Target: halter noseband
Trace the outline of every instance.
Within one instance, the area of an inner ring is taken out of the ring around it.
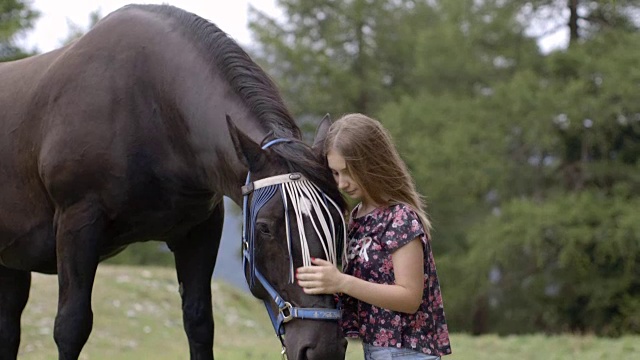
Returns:
[[[250,275],[247,280],[249,287],[253,288],[256,279],[268,293],[270,298],[278,306],[278,315],[274,314],[268,299],[263,300],[276,334],[282,342],[282,337],[285,333],[284,324],[294,319],[337,320],[341,317],[340,309],[316,308],[303,308],[294,306],[289,302],[285,301],[257,268],[255,262],[255,226],[258,213],[262,207],[268,203],[279,189],[281,193],[284,206],[285,221],[290,263],[289,281],[293,282],[293,272],[292,239],[290,230],[289,207],[293,209],[296,216],[302,251],[303,264],[307,266],[311,265],[308,245],[302,224],[304,214],[308,213],[314,229],[321,240],[326,239],[326,244],[322,243],[327,259],[335,264],[337,262],[335,240],[339,236],[346,236],[344,220],[337,227],[332,221],[328,222],[323,219],[330,218],[329,207],[332,206],[340,212],[339,206],[314,184],[299,173],[290,173],[266,178],[250,182],[251,173],[248,172],[246,182],[242,188],[243,200],[243,229],[242,233],[243,251],[243,270],[249,268]],[[262,146],[263,150],[275,144],[292,141],[288,139],[274,139]],[[310,215],[311,211],[316,213],[316,218]],[[250,206],[248,197],[253,194]],[[283,344],[283,355],[285,349]]]

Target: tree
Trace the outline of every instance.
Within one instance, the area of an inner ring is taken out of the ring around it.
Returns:
[[[434,246],[438,252],[461,254],[466,251],[466,231],[489,211],[514,183],[508,178],[508,163],[503,162],[505,132],[513,119],[496,113],[502,105],[486,105],[500,85],[511,81],[521,68],[533,71],[541,67],[543,59],[534,40],[525,36],[526,29],[515,20],[519,8],[511,6],[502,7],[490,2],[475,3],[470,2],[442,2],[438,8],[438,21],[414,30],[415,38],[413,50],[416,61],[413,78],[416,84],[416,90],[399,101],[388,102],[382,109],[380,118],[391,131],[415,178],[419,188],[427,197],[438,240]]]
[[[473,247],[465,261],[477,271],[464,280],[466,286],[474,286],[477,290],[467,314],[484,313],[484,324],[474,324],[479,330],[512,333],[542,331],[549,333],[568,331],[612,336],[627,333],[640,333],[640,243],[638,239],[640,224],[637,220],[637,210],[640,205],[640,197],[630,197],[625,191],[606,196],[596,188],[576,193],[557,194],[543,202],[526,199],[514,199],[502,206],[500,214],[487,218],[469,234]]]
[[[260,44],[253,54],[278,81],[287,100],[296,114],[322,115],[327,112],[338,114],[349,112],[373,113],[387,100],[397,98],[409,90],[406,84],[410,83],[414,59],[412,52],[412,31],[427,18],[433,17],[433,10],[426,4],[410,1],[358,0],[344,1],[322,0],[279,0],[278,4],[283,10],[285,19],[278,21],[254,9],[250,10],[250,27]]]
[[[498,86],[486,105],[513,119],[506,124],[503,163],[510,164],[509,181],[515,186],[503,190],[495,212],[475,224],[467,234],[470,248],[466,264],[478,271],[471,282],[480,288],[464,312],[468,314],[483,313],[484,324],[469,325],[481,332],[579,331],[608,335],[640,332],[640,306],[637,281],[640,270],[640,241],[636,218],[640,195],[640,107],[634,99],[640,73],[630,69],[640,54],[640,33],[625,26],[620,28],[607,28],[574,44],[567,50],[549,54],[540,72],[520,71],[511,82]]]
[[[31,8],[31,1],[25,0],[0,0],[0,61],[8,61],[17,59],[31,55],[28,51],[20,48],[16,43],[17,38],[26,31],[33,28],[35,21],[40,14]]]
[[[532,0],[520,4],[520,21],[538,29],[536,36],[545,36],[567,28],[571,45],[590,38],[597,34],[610,29],[621,29],[631,31],[638,30],[640,26],[638,19],[639,10],[637,0]]]

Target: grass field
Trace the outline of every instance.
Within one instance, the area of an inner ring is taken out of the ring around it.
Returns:
[[[94,327],[91,336],[81,355],[81,359],[135,360],[144,359],[188,359],[188,346],[182,326],[178,289],[173,269],[164,268],[139,268],[101,265],[98,271],[93,295]],[[611,339],[568,335],[551,337],[541,335],[504,337],[492,336],[474,337],[462,334],[453,334],[451,339],[454,353],[445,360],[570,359],[588,360],[593,359],[640,359],[640,336]],[[213,282],[215,320],[216,324],[215,353],[217,359],[226,360],[254,359],[279,360],[280,347],[262,304],[252,297],[223,283]],[[52,332],[57,300],[57,277],[35,274],[30,299],[22,319],[23,331],[19,359],[40,360],[58,359]],[[348,349],[347,360],[363,359],[360,344],[351,341]]]

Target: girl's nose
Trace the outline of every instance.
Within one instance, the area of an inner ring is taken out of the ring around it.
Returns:
[[[338,187],[340,190],[344,190],[348,185],[348,183],[345,178],[340,176],[338,179]]]

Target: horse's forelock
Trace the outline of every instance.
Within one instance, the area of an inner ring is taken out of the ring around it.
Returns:
[[[342,210],[346,209],[346,203],[339,191],[337,187],[334,179],[323,157],[314,152],[312,148],[300,140],[281,144],[272,148],[274,152],[289,163],[292,171],[301,173],[335,201]]]

